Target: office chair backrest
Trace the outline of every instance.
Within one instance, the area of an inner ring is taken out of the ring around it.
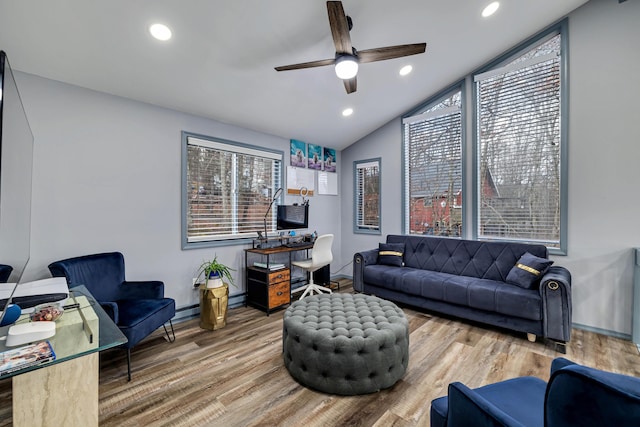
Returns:
[[[334,236],[333,234],[325,234],[317,237],[312,250],[312,264],[315,266],[322,266],[330,264],[332,262],[333,258],[331,249]]]

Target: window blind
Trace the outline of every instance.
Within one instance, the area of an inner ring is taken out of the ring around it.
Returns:
[[[379,160],[372,161],[356,162],[356,224],[356,228],[360,230],[380,230],[380,164]]]
[[[426,234],[456,236],[461,235],[462,219],[462,131],[461,93],[459,91],[421,114],[404,119],[405,151],[405,232],[409,234]]]
[[[188,193],[186,218],[187,224],[187,242],[194,242],[255,237],[258,231],[264,230],[264,216],[281,181],[282,154],[251,147],[188,137],[187,142],[187,179]],[[275,231],[275,216],[273,208],[267,218],[267,231]]]
[[[505,67],[475,77],[478,111],[477,167],[478,175],[478,233],[480,238],[519,240],[543,243],[551,247],[560,247],[560,115],[561,109],[560,34],[523,54]]]

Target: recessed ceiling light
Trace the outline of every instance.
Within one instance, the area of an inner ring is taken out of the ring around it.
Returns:
[[[406,65],[400,69],[399,73],[401,76],[405,76],[412,72],[412,68],[414,68],[410,65]]]
[[[149,30],[152,36],[157,39],[163,41],[169,40],[172,36],[171,30],[165,25],[157,23],[150,26]]]
[[[484,8],[482,12],[482,16],[484,17],[488,17],[495,13],[498,9],[500,5],[501,4],[497,1],[491,3]]]
[[[354,110],[351,108],[345,108],[347,109],[343,110],[342,115],[346,117],[352,115]]]

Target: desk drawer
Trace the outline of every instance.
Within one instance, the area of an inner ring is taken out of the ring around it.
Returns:
[[[249,280],[254,280],[262,282],[268,284],[273,284],[281,282],[290,280],[290,269],[286,268],[274,271],[269,271],[265,269],[251,267],[247,269],[247,271]]]
[[[268,278],[267,283],[272,284],[278,283],[284,281],[289,282],[290,278],[290,270],[287,268],[268,273]]]
[[[273,308],[281,306],[290,303],[290,284],[288,280],[287,281],[275,284],[269,286],[268,305],[269,308]]]

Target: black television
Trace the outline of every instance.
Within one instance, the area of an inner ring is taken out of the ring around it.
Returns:
[[[32,187],[33,137],[21,100],[11,67],[4,51],[0,51],[0,264],[12,266],[11,273],[6,280],[11,283],[17,283],[21,281],[23,273],[30,256],[31,205]]]
[[[308,228],[309,210],[309,204],[305,204],[301,205],[277,205],[277,230],[285,230],[304,229]]]

